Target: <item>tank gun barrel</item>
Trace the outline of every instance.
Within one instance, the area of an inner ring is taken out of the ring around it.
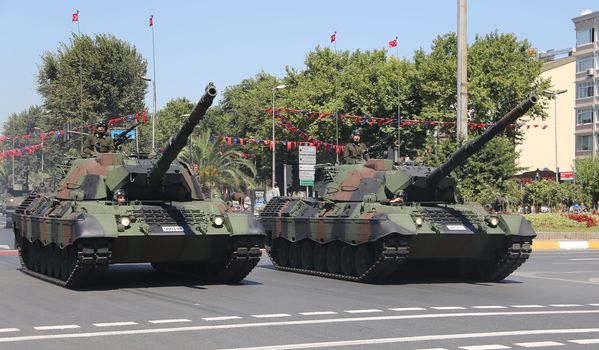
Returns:
[[[167,145],[162,154],[153,167],[150,172],[149,179],[150,183],[155,185],[159,184],[166,173],[170,165],[177,157],[180,152],[186,145],[189,137],[195,128],[203,118],[207,110],[212,104],[217,92],[217,90],[213,83],[209,83],[205,90],[205,92],[190,114],[175,135],[170,138]]]
[[[457,167],[461,165],[470,157],[481,149],[493,138],[505,130],[511,124],[530,110],[536,104],[538,99],[535,95],[531,94],[528,98],[510,111],[486,131],[474,140],[462,146],[444,163],[429,174],[425,179],[427,187],[433,187],[440,181],[447,176]]]

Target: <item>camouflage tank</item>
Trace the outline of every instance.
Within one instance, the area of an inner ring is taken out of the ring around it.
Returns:
[[[18,205],[24,200],[27,195],[27,181],[22,181],[18,180],[14,182],[11,180],[8,181],[11,183],[3,197],[1,212],[6,216],[5,228],[9,228],[13,227],[13,221],[12,217]]]
[[[449,160],[436,169],[415,165],[397,165],[387,159],[373,159],[361,164],[317,167],[315,190],[316,198],[274,197],[259,215],[267,233],[267,250],[275,267],[281,270],[361,282],[378,282],[401,276],[435,276],[435,272],[442,272],[436,277],[486,281],[500,281],[517,269],[530,256],[532,240],[536,236],[529,221],[518,215],[500,214],[487,210],[477,203],[457,204],[455,198],[456,184],[451,172],[484,146],[487,142],[528,111],[538,100],[533,95],[511,111],[479,137],[457,150]]]
[[[244,279],[259,261],[264,240],[264,230],[255,217],[242,213],[229,213],[226,203],[219,199],[205,199],[198,182],[187,164],[176,159],[194,128],[200,121],[216,96],[216,88],[211,84],[180,129],[171,139],[159,157],[152,158],[139,154],[130,156],[120,153],[99,153],[96,157],[71,160],[54,196],[31,195],[16,209],[14,232],[23,272],[69,288],[81,287],[97,273],[105,271],[110,264],[150,262],[156,268],[190,273],[210,282],[236,283]]]

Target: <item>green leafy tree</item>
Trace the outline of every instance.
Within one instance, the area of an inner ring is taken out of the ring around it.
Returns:
[[[197,176],[206,194],[216,188],[222,189],[226,187],[234,189],[251,188],[255,188],[254,178],[256,174],[256,169],[253,163],[249,160],[243,157],[242,152],[229,147],[224,147],[214,141],[209,129],[205,129],[196,136],[192,138],[192,159],[193,163],[198,165]],[[189,158],[189,148],[185,148],[179,155],[179,159],[186,162]]]
[[[592,197],[593,203],[597,203],[599,200],[599,158],[587,157],[589,158],[583,158],[576,161],[576,181],[582,188],[584,192],[588,194]]]
[[[156,140],[156,147],[159,148],[164,147],[167,143],[170,137],[174,135],[179,129],[181,125],[186,119],[188,114],[192,111],[193,105],[187,98],[179,98],[168,101],[164,108],[158,111],[156,117],[156,124],[155,128]],[[144,147],[151,147],[151,141],[152,129],[151,120],[148,120],[148,123],[137,128],[144,137]]]

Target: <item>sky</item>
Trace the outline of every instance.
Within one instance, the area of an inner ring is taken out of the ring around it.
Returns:
[[[457,0],[375,0],[365,1],[343,0],[304,0],[300,1],[262,0],[179,1],[137,0],[116,1],[0,0],[0,123],[13,114],[43,103],[36,90],[36,77],[44,52],[55,52],[61,42],[68,43],[73,32],[77,32],[77,24],[71,21],[72,14],[78,10],[81,33],[90,35],[109,33],[133,45],[148,61],[148,76],[153,78],[152,39],[149,17],[154,14],[154,30],[157,108],[161,109],[171,99],[182,97],[197,100],[208,82],[213,81],[220,90],[254,76],[261,71],[283,77],[287,66],[302,69],[306,54],[317,46],[330,46],[330,34],[337,31],[337,50],[368,50],[386,48],[389,40],[399,36],[399,56],[411,59],[415,50],[421,48],[430,51],[431,42],[438,36],[457,29]],[[599,11],[599,2],[592,0],[561,1],[557,0],[517,0],[477,1],[469,0],[468,5],[468,40],[471,44],[476,36],[492,32],[513,33],[520,39],[528,39],[534,47],[541,51],[574,47],[576,38],[572,19],[586,9]],[[145,103],[152,108],[151,88],[149,88]]]

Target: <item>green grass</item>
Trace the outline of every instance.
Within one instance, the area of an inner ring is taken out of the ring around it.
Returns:
[[[528,214],[524,216],[532,222],[534,230],[538,232],[584,232],[595,233],[599,232],[599,226],[587,227],[585,222],[578,222],[560,214],[554,213],[539,213],[537,214]],[[599,221],[599,215],[592,216]]]

